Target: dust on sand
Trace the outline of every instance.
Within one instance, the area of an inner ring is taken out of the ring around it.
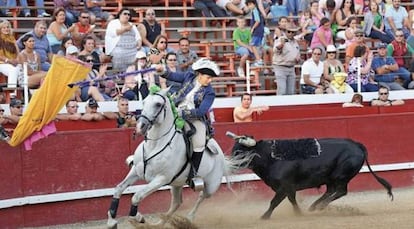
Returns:
[[[368,228],[383,229],[397,228],[402,229],[414,229],[414,187],[394,190],[394,202],[390,201],[385,190],[351,193],[333,202],[323,211],[308,212],[307,208],[320,196],[309,196],[297,195],[298,203],[303,213],[302,217],[295,215],[290,203],[286,198],[275,210],[269,220],[260,220],[260,216],[267,210],[271,199],[258,198],[255,193],[247,191],[236,195],[229,193],[218,196],[214,196],[203,203],[200,208],[193,224],[184,218],[190,208],[189,203],[177,212],[177,216],[164,227],[139,226],[138,228],[146,228],[215,229],[249,228],[272,229],[276,228],[291,229],[306,229],[310,228],[325,229],[339,228],[354,229],[364,229]],[[106,220],[101,220],[75,224],[36,228],[40,229],[71,229],[75,228],[96,229],[105,228]],[[120,217],[118,228],[127,229],[136,228],[130,224],[126,217]],[[153,214],[146,216],[148,221],[155,221],[164,215]]]

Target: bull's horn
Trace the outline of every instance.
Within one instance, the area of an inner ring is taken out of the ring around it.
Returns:
[[[236,139],[240,137],[238,136],[232,132],[228,131],[226,132],[226,136],[227,136],[231,138]]]
[[[242,138],[238,139],[238,141],[239,143],[248,147],[253,147],[256,145],[256,141],[253,138],[249,137],[245,137],[247,138]]]

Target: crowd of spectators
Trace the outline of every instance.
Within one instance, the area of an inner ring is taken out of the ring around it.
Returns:
[[[278,95],[295,94],[296,76],[295,66],[301,65],[300,89],[303,94],[346,93],[377,91],[383,88],[390,90],[402,90],[413,88],[412,77],[414,65],[411,59],[414,49],[413,17],[414,11],[407,12],[399,0],[384,1],[323,0],[315,1],[225,0],[216,1],[204,0],[196,0],[193,5],[205,17],[218,17],[237,16],[236,23],[237,27],[233,33],[234,53],[240,56],[240,64],[237,68],[237,74],[242,77],[246,77],[246,59],[254,58],[253,66],[266,68],[263,54],[270,49],[271,69],[275,75]],[[50,67],[53,55],[71,56],[90,64],[91,68],[88,78],[92,83],[81,87],[73,96],[66,106],[68,114],[63,115],[57,119],[84,120],[98,120],[107,116],[96,111],[99,106],[97,102],[113,100],[123,101],[143,99],[148,93],[148,88],[156,83],[163,88],[170,87],[172,92],[178,90],[180,86],[150,73],[134,75],[125,78],[122,86],[118,86],[116,81],[102,81],[108,74],[108,70],[118,73],[140,70],[163,62],[171,71],[181,72],[192,71],[191,65],[198,59],[196,52],[192,50],[190,40],[184,37],[178,40],[178,50],[169,47],[165,24],[158,22],[153,8],[146,9],[144,21],[138,23],[134,23],[135,12],[127,8],[122,8],[114,15],[104,11],[105,0],[86,0],[84,9],[79,11],[80,0],[63,1],[55,0],[56,7],[50,16],[43,9],[43,1],[39,0],[35,2],[39,8],[36,14],[40,17],[51,17],[49,24],[42,20],[36,22],[33,30],[15,39],[10,22],[3,20],[0,24],[0,72],[7,77],[7,87],[15,87],[23,84],[21,75],[23,62],[28,63],[28,78],[29,88],[36,89],[40,86]],[[272,15],[270,9],[274,4],[287,5],[288,16]],[[77,102],[86,102],[87,106],[85,115],[78,116],[72,108],[77,107]],[[273,16],[278,16],[276,27],[266,26],[266,19]],[[374,47],[368,47],[364,41],[368,37],[379,40]],[[104,36],[96,32],[98,20],[104,21],[98,27],[106,32]],[[300,51],[302,42],[309,48],[305,55]],[[23,16],[30,16],[30,11],[23,10]],[[13,1],[7,1],[7,6],[13,7]],[[118,117],[125,117],[124,112],[119,111]],[[345,53],[345,57],[339,58],[343,48]],[[6,8],[1,14],[8,15]],[[21,1],[23,7],[28,5]]]

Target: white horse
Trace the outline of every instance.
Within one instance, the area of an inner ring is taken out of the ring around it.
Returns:
[[[178,208],[182,202],[182,191],[183,187],[186,183],[190,168],[189,157],[186,151],[186,145],[182,132],[176,129],[175,120],[170,100],[167,96],[167,89],[150,94],[144,101],[141,114],[137,121],[136,132],[145,136],[145,138],[136,149],[134,154],[133,165],[128,174],[122,182],[117,185],[108,213],[108,228],[117,228],[117,222],[115,219],[120,197],[125,189],[139,180],[144,180],[148,182],[147,184],[142,186],[132,197],[132,203],[129,215],[129,220],[133,223],[145,223],[144,217],[138,210],[138,205],[143,199],[163,186],[170,185],[172,198],[171,205],[166,215],[167,220]],[[232,172],[235,167],[231,161],[225,157],[222,151],[217,143],[214,139],[210,139],[204,152],[198,173],[204,180],[204,188],[200,193],[198,198],[194,206],[188,214],[188,219],[193,220],[196,212],[200,204],[204,199],[209,197],[217,191],[220,185],[223,176],[227,177]],[[166,223],[163,220],[159,223]]]

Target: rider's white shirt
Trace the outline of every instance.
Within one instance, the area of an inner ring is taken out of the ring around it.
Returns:
[[[178,106],[180,110],[188,110],[195,109],[194,98],[195,93],[200,89],[201,85],[197,80],[194,87],[188,94],[187,94],[185,98]]]

